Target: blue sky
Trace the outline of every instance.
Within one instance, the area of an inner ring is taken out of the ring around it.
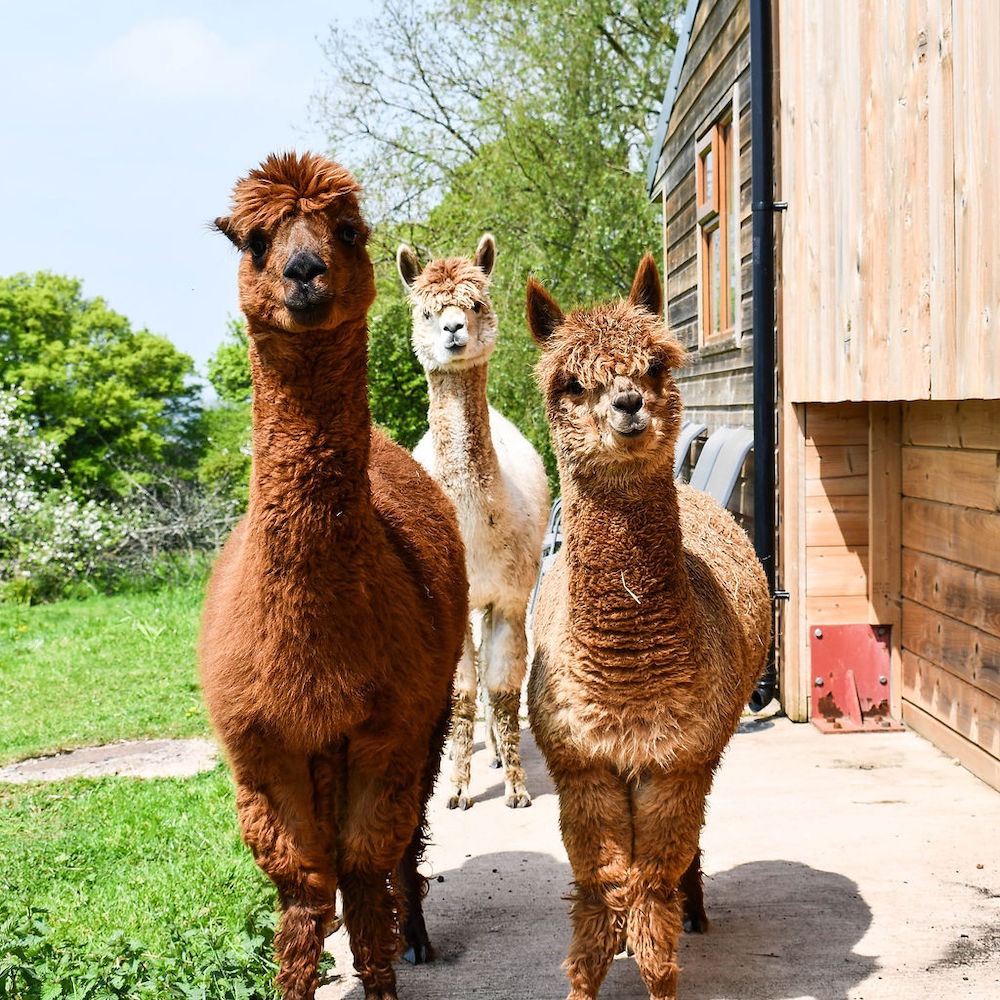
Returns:
[[[324,136],[310,119],[309,100],[322,87],[325,62],[322,46],[332,22],[346,24],[371,15],[373,5],[359,0],[300,0],[288,6],[257,0],[184,2],[0,0],[0,275],[46,270],[81,278],[85,297],[101,297],[138,327],[162,334],[194,358],[201,373],[225,334],[227,317],[238,315],[235,250],[206,224],[227,210],[233,182],[275,149],[326,150]]]

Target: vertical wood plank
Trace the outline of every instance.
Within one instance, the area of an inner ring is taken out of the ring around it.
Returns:
[[[890,666],[890,710],[894,718],[901,718],[902,675],[901,670],[901,509],[902,481],[901,458],[901,411],[899,403],[872,403],[869,408],[869,555],[868,594],[872,622],[891,625]]]
[[[956,248],[955,271],[956,295],[956,338],[959,358],[957,395],[962,398],[997,394],[1000,384],[995,343],[1000,316],[1000,244],[996,224],[1000,206],[1000,134],[996,118],[1000,115],[1000,18],[995,9],[986,17],[978,4],[956,3],[953,10],[955,125],[955,152],[954,159]]]
[[[807,721],[809,711],[808,705],[810,658],[807,628],[806,550],[804,504],[805,409],[786,400],[782,403],[779,442],[780,473],[779,522],[780,587],[790,594],[788,602],[779,602],[780,691],[784,712],[794,721]]]
[[[928,0],[927,44],[928,80],[927,87],[928,187],[927,198],[930,209],[928,218],[930,266],[929,277],[929,305],[931,329],[931,383],[928,395],[932,398],[955,398],[957,391],[951,391],[958,364],[956,341],[955,240],[955,164],[952,0]]]

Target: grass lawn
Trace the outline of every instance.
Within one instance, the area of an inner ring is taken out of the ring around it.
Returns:
[[[239,838],[231,778],[223,765],[190,779],[143,780],[120,777],[0,786],[0,1000],[100,1000],[141,997],[194,1000],[273,1000],[275,893]],[[195,648],[204,584],[201,580],[146,593],[30,607],[0,604],[0,762],[123,738],[206,735],[209,729],[197,682]]]
[[[27,606],[0,603],[0,763],[74,747],[136,737],[207,735],[209,728],[198,687],[195,648],[204,583],[200,580],[189,584],[164,587],[156,592]]]
[[[229,775],[223,766],[189,780],[83,779],[24,787],[0,786],[0,997],[22,1000],[37,997],[273,997],[273,891],[239,838]]]

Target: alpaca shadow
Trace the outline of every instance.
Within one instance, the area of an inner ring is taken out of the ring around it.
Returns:
[[[877,959],[854,952],[871,923],[871,911],[854,882],[841,875],[789,861],[771,860],[748,863],[706,878],[706,904],[713,927],[707,935],[683,935],[680,946],[680,991],[687,1000],[786,1000],[807,996],[825,1000],[846,1000],[856,994],[858,985],[879,970]],[[544,853],[506,851],[468,858],[462,866],[442,873],[441,881],[432,883],[426,906],[427,921],[437,953],[436,961],[424,966],[398,965],[400,994],[415,997],[530,997],[534,1000],[564,1000],[568,988],[561,966],[569,939],[568,894],[571,876],[568,865]],[[618,955],[601,990],[602,1000],[648,1000],[634,959]],[[322,991],[319,1000],[361,1000],[363,992],[355,979],[352,988],[340,993]]]
[[[736,735],[746,735],[761,732],[773,728],[774,725],[773,716],[747,716],[742,719],[739,724],[736,731]]]
[[[431,882],[425,904],[425,916],[435,952],[434,962],[414,967],[401,960],[396,965],[399,995],[412,998],[493,997],[530,997],[534,1000],[563,1000],[568,989],[560,967],[568,941],[569,927],[565,897],[570,881],[569,865],[543,853],[518,851],[471,856],[461,867],[439,873]],[[364,1000],[364,990],[354,974],[345,931],[340,930],[326,942],[336,961],[335,976],[317,992],[317,1000]]]
[[[713,926],[707,935],[684,935],[680,947],[681,980],[684,996],[692,1000],[774,1000],[810,996],[825,1000],[846,1000],[855,995],[858,984],[879,971],[877,958],[856,953],[855,948],[871,925],[872,911],[860,895],[857,884],[844,876],[791,861],[771,860],[748,863],[705,878],[706,907]]]

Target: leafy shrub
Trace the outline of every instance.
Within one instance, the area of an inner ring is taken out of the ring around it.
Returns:
[[[272,981],[277,971],[273,956],[275,913],[264,911],[252,913],[243,928],[234,934],[217,924],[172,931],[168,946],[153,953],[142,944],[119,933],[85,956],[77,953],[60,942],[47,921],[47,911],[32,906],[16,908],[7,903],[6,912],[0,911],[0,997],[4,1000],[127,1000],[142,996],[183,1000],[272,1000],[278,995]]]
[[[191,561],[192,554],[217,549],[237,520],[245,501],[228,483],[209,484],[147,469],[142,481],[126,476],[131,491],[118,504],[79,498],[70,488],[56,459],[56,445],[39,437],[31,421],[18,409],[26,392],[0,390],[0,599],[29,604],[96,591],[111,592],[142,577],[157,580],[174,578],[177,567]]]

